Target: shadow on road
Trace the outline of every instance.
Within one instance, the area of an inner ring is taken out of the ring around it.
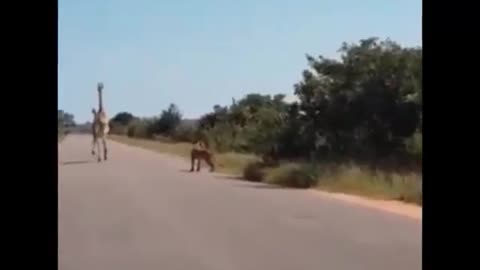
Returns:
[[[283,187],[272,185],[260,183],[252,183],[246,182],[248,183],[235,184],[235,186],[240,187],[248,188],[263,189],[286,189]]]
[[[250,182],[246,180],[242,177],[240,176],[220,175],[215,175],[214,177],[218,179],[227,180],[235,180],[234,185],[234,186],[239,187],[249,188],[264,189],[285,189],[282,187],[268,184],[255,182]]]
[[[214,177],[218,179],[227,180],[232,180],[241,181],[245,182],[246,181],[243,177],[239,176],[223,175],[215,175]]]
[[[75,161],[70,161],[60,162],[60,165],[66,166],[67,165],[73,165],[86,164],[95,162],[92,160],[77,160]]]
[[[208,169],[204,169],[199,172],[195,171],[193,171],[193,172],[188,169],[180,169],[179,172],[186,173],[197,173],[208,172]]]

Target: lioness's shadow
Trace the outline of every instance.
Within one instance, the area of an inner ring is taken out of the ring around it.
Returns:
[[[280,186],[267,184],[251,182],[247,182],[245,183],[237,184],[234,186],[239,187],[247,188],[262,189],[285,189],[285,188]]]
[[[89,163],[93,163],[95,161],[89,160],[75,160],[73,161],[68,161],[60,162],[60,163],[62,166],[73,165],[85,164]]]
[[[233,180],[242,181],[242,182],[246,181],[243,177],[239,176],[229,175],[215,175],[214,177],[218,179],[227,180]]]
[[[179,172],[188,173],[192,172],[191,171],[187,169],[182,169],[180,170],[179,171]]]
[[[259,182],[255,182],[249,181],[244,178],[240,176],[224,175],[217,175],[219,176],[215,176],[215,178],[225,180],[233,180],[232,185],[236,187],[252,188],[259,189],[283,189],[285,188],[275,185],[273,185]]]

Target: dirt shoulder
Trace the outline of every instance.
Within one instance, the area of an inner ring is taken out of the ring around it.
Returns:
[[[422,207],[418,205],[392,200],[388,200],[374,199],[363,196],[343,193],[326,191],[317,187],[307,190],[307,192],[317,196],[325,196],[350,203],[380,210],[422,221]],[[162,143],[153,141],[133,139],[121,136],[114,136],[109,137],[114,140],[114,141],[136,147],[139,147],[161,153],[171,155],[177,157],[186,157],[190,149],[191,145],[187,144],[176,144]],[[222,171],[222,174],[227,174],[236,178],[240,178],[236,173],[236,169],[232,172]],[[238,157],[233,157],[235,162],[231,162],[221,161],[230,167],[232,163],[238,163]]]
[[[411,218],[420,221],[422,220],[422,207],[414,204],[411,204],[398,201],[388,200],[380,200],[372,199],[355,195],[346,194],[342,193],[336,193],[328,192],[316,189],[310,189],[309,192],[314,195],[319,196],[325,196],[344,201],[350,203],[376,209],[381,210]]]

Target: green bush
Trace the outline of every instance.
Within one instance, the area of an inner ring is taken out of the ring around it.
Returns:
[[[135,121],[130,124],[127,130],[127,135],[128,137],[147,138],[151,138],[152,136],[148,123],[144,121]]]
[[[423,142],[422,133],[418,132],[417,132],[409,138],[405,140],[405,145],[408,153],[412,154],[417,157],[421,159],[422,158],[423,148]]]
[[[197,133],[198,133],[194,127],[182,126],[180,126],[176,128],[172,134],[172,139],[176,141],[185,142],[193,142],[198,138]]]
[[[62,141],[66,135],[66,133],[64,129],[60,127],[58,127],[58,134],[57,138],[58,142]]]
[[[130,137],[135,137],[135,128],[137,128],[133,125],[127,128],[127,136]]]
[[[290,164],[281,165],[278,167],[272,169],[265,179],[267,183],[275,184],[277,185],[296,188],[309,188],[317,185],[318,181],[318,172],[316,167],[312,165],[306,165],[290,163]]]
[[[128,126],[123,125],[119,123],[113,122],[111,120],[110,125],[110,133],[113,134],[122,135],[126,135],[128,132]]]
[[[392,198],[394,199],[407,202],[414,203],[421,205],[423,200],[422,181],[419,176],[414,174],[408,175],[394,175],[391,182],[392,188],[395,192],[395,196]]]
[[[260,162],[251,162],[244,168],[243,173],[243,178],[249,181],[256,182],[262,182],[265,176],[265,166]]]

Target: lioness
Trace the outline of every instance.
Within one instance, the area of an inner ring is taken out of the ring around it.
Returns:
[[[194,172],[194,168],[195,160],[197,161],[197,167],[196,172],[200,171],[201,163],[202,158],[210,167],[210,172],[213,172],[215,168],[214,164],[212,160],[213,159],[213,155],[209,150],[207,146],[203,143],[203,142],[199,141],[198,142],[194,144],[192,149],[191,152],[191,167],[190,172]]]

